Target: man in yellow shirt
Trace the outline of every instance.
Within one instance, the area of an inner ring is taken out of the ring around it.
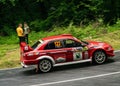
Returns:
[[[19,41],[20,43],[24,41],[25,41],[24,35],[22,27],[22,24],[20,23],[17,28],[16,30],[17,32],[18,38],[19,36]]]

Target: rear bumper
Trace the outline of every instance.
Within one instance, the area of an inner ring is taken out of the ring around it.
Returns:
[[[28,67],[35,66],[37,65],[39,61],[37,60],[29,60],[21,59],[21,66],[24,68]]]
[[[24,69],[25,68],[30,66],[26,65],[22,62],[21,61],[21,65]]]
[[[38,64],[39,60],[31,59],[28,60],[23,58],[22,56],[20,60],[20,61],[26,65],[34,65]]]
[[[36,65],[27,65],[22,62],[21,61],[21,65],[23,68],[32,67],[36,67]]]

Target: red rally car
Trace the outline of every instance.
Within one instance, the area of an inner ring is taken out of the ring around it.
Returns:
[[[70,34],[61,34],[63,35],[53,36],[47,37],[42,39],[38,41],[31,47],[24,42],[23,41],[20,45],[21,57],[21,64],[23,67],[27,67],[31,65],[36,65],[42,73],[43,72],[49,72],[53,67],[58,66],[71,64],[85,62],[92,62],[97,64],[101,64],[105,62],[108,58],[110,58],[114,56],[114,50],[111,45],[107,44],[107,43],[92,41],[81,41],[74,37]]]

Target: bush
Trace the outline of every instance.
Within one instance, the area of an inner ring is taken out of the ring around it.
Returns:
[[[52,17],[48,17],[47,19],[43,20],[36,20],[31,22],[30,25],[33,29],[33,30],[37,32],[40,31],[47,31],[48,30],[54,25],[52,21],[53,20]]]
[[[0,30],[0,36],[9,36],[16,33],[14,31],[12,28],[13,27],[5,26]]]

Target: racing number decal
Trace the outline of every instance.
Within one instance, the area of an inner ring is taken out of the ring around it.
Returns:
[[[55,47],[61,47],[61,42],[60,41],[56,41],[55,43],[54,41]]]

